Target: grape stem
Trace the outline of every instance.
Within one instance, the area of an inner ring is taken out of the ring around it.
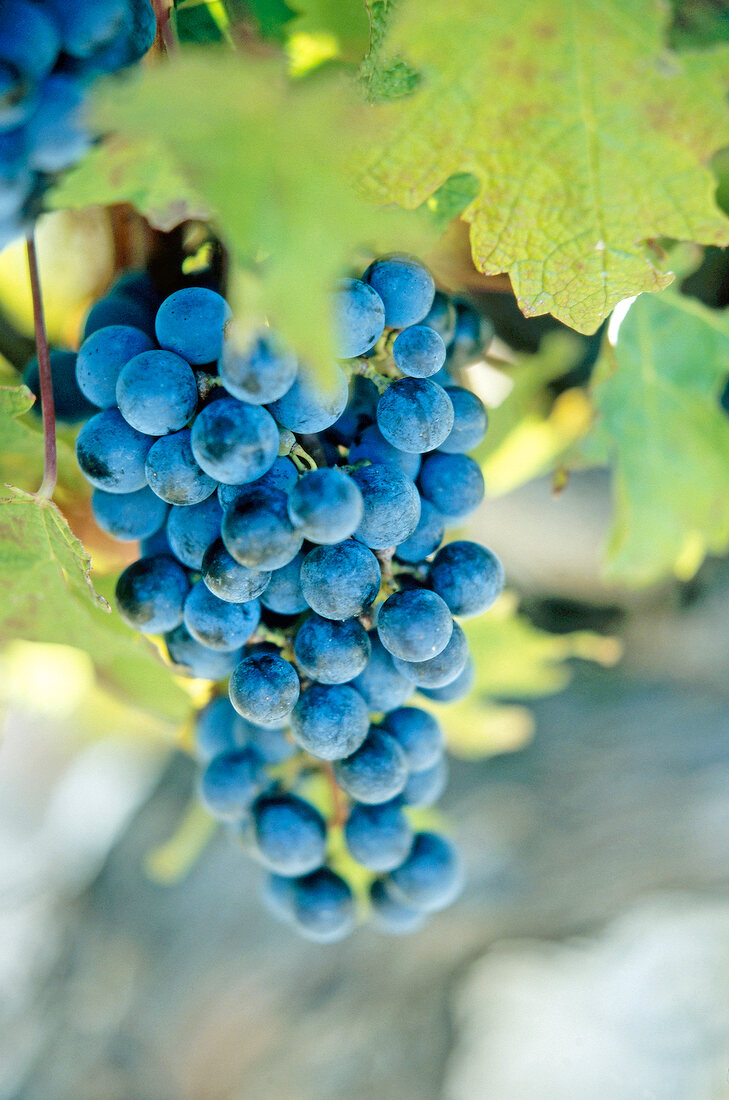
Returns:
[[[347,817],[346,807],[342,792],[337,782],[332,763],[328,761],[322,761],[322,769],[329,783],[331,789],[333,804],[333,812],[331,824],[335,826],[341,826],[345,824]]]
[[[169,55],[174,54],[177,50],[177,42],[172,27],[170,18],[171,14],[171,4],[166,0],[152,0],[153,7],[156,15],[159,36],[165,53]]]
[[[313,457],[297,442],[291,447],[290,456],[299,470],[302,471],[305,463],[311,471],[317,470],[317,464]]]
[[[50,357],[44,314],[39,270],[34,236],[32,232],[26,239],[26,250],[33,308],[35,339],[39,369],[40,396],[42,407],[42,416],[44,440],[44,473],[38,496],[51,499],[55,490],[57,481],[57,459],[55,414]]]

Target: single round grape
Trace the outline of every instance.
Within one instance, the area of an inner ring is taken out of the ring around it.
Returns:
[[[243,747],[247,739],[246,725],[232,706],[228,698],[221,696],[213,699],[203,708],[197,716],[195,727],[195,749],[197,758],[206,763],[219,754]]]
[[[165,641],[170,660],[179,672],[194,677],[216,681],[222,680],[230,674],[240,658],[241,650],[228,652],[216,651],[197,642],[183,623],[165,635]]]
[[[84,341],[95,332],[103,328],[113,326],[131,327],[141,331],[150,338],[154,338],[154,308],[147,303],[125,293],[113,293],[97,301],[87,315],[84,326],[83,335]]]
[[[117,405],[116,388],[119,375],[128,362],[141,353],[153,350],[154,343],[145,332],[131,326],[114,324],[97,329],[82,342],[76,364],[76,375],[79,387],[91,403],[103,409]]]
[[[408,772],[405,754],[396,740],[376,727],[372,727],[362,745],[353,753],[344,759],[336,760],[334,764],[334,773],[338,783],[349,796],[358,802],[376,804],[387,802],[396,797],[403,789],[407,780]]]
[[[202,570],[203,580],[210,592],[220,599],[235,603],[245,603],[256,598],[262,594],[269,584],[272,574],[267,571],[255,571],[237,563],[226,550],[221,538],[217,538],[205,551],[202,561]]]
[[[334,544],[352,535],[363,519],[364,507],[361,492],[353,479],[339,469],[316,469],[303,475],[290,493],[288,500],[288,510],[291,521],[309,541],[320,544]]]
[[[288,494],[298,482],[299,473],[289,457],[277,457],[268,471],[255,481],[238,485],[219,484],[218,489],[218,497],[222,507],[227,509],[244,496],[252,489],[271,488],[280,490]]]
[[[425,457],[420,475],[420,491],[448,520],[461,519],[466,517],[478,507],[484,496],[484,479],[478,464],[469,455],[435,453]]]
[[[207,811],[220,820],[235,821],[245,814],[264,785],[265,779],[260,758],[255,751],[245,747],[220,754],[212,759],[203,772],[200,781],[200,798]]]
[[[314,684],[303,690],[291,716],[291,727],[295,741],[310,754],[323,760],[336,760],[348,756],[358,748],[366,738],[369,724],[368,708],[361,696],[351,686]]]
[[[422,498],[420,518],[413,534],[406,540],[397,546],[395,555],[399,560],[410,563],[419,563],[439,548],[445,533],[445,523],[443,518],[437,510],[426,498]]]
[[[392,354],[396,366],[404,375],[417,378],[428,378],[436,374],[446,362],[446,348],[443,340],[439,333],[423,324],[411,326],[401,331],[393,343]]]
[[[2,59],[29,81],[38,81],[51,72],[61,46],[61,40],[58,27],[51,14],[40,6],[27,0],[5,0],[0,7],[0,41],[2,45]]]
[[[337,337],[336,347],[337,355],[343,358],[349,358],[362,355],[376,344],[384,329],[385,321],[385,310],[382,300],[372,287],[358,279],[344,279],[340,283],[334,296],[335,322]]]
[[[123,272],[114,282],[109,290],[109,294],[123,294],[146,304],[156,312],[161,301],[161,296],[153,280],[148,271],[139,269],[135,270],[130,269]]]
[[[279,425],[296,433],[318,433],[333,425],[340,417],[347,403],[348,393],[347,378],[338,366],[333,366],[325,373],[314,375],[300,367],[297,377],[287,392],[276,401],[267,406]]]
[[[463,617],[469,617],[481,614],[490,608],[503,590],[505,581],[503,568],[500,561],[491,551],[477,543],[465,540],[459,540],[448,544],[437,553],[430,567],[429,582],[434,591],[446,602],[452,614]]]
[[[354,929],[355,921],[354,903],[351,890],[344,880],[328,868],[324,867],[294,881],[293,890],[292,918],[297,929],[305,938],[322,943],[336,942],[346,937]]]
[[[348,849],[353,858],[367,869],[379,873],[391,871],[402,863],[409,853],[413,840],[413,832],[397,800],[375,805],[355,804],[345,825],[345,837]]]
[[[291,524],[288,514],[286,494],[279,490],[265,489],[253,491],[226,511],[222,523],[222,538],[227,550],[236,561],[253,569],[276,570],[287,564],[298,554],[303,542],[303,535]]]
[[[394,467],[413,482],[416,478],[421,466],[421,458],[420,454],[406,452],[394,447],[385,439],[375,422],[364,428],[357,443],[351,446],[349,452],[349,462],[353,464],[365,459],[376,465],[385,465]]]
[[[261,597],[261,601],[266,608],[278,614],[285,615],[296,615],[307,609],[307,602],[303,595],[301,585],[301,568],[306,555],[300,551],[288,564],[270,573],[270,580]]]
[[[147,483],[156,495],[168,503],[183,506],[197,504],[208,498],[216,490],[217,482],[200,468],[195,460],[191,446],[191,432],[187,428],[156,440],[148,452],[145,467]]]
[[[223,297],[215,291],[202,287],[188,287],[174,292],[163,301],[157,312],[155,323],[155,332],[160,346],[182,357],[190,364],[199,365],[212,363],[221,356],[225,328],[232,315],[230,308]]]
[[[454,425],[449,435],[439,448],[441,452],[450,454],[463,453],[473,450],[483,441],[488,425],[488,415],[485,407],[478,396],[470,391],[458,386],[449,386],[446,390],[454,409]]]
[[[245,658],[236,667],[231,677],[229,691],[232,704],[243,717],[254,723],[269,724],[288,717],[298,700],[300,691],[297,673],[290,663],[276,654],[258,654]]]
[[[444,601],[434,593],[424,589],[405,589],[392,594],[380,607],[377,629],[381,642],[392,655],[406,661],[424,661],[435,656],[445,648],[452,634],[453,622],[450,611]]]
[[[412,933],[422,927],[426,918],[423,912],[405,904],[394,896],[390,887],[386,880],[376,879],[370,887],[370,899],[375,927],[379,930],[389,934],[400,935]]]
[[[90,76],[105,72],[115,72],[135,63],[143,57],[153,44],[157,28],[155,12],[149,0],[131,0],[122,31],[101,49],[96,50],[85,66],[85,72]]]
[[[456,308],[449,298],[440,291],[436,291],[434,297],[432,306],[422,323],[437,332],[441,337],[447,348],[454,338],[456,326]]]
[[[382,722],[382,728],[396,739],[405,752],[409,770],[416,771],[431,767],[441,758],[444,747],[444,738],[442,729],[437,719],[427,712],[417,707],[410,706],[397,708],[386,715]]]
[[[448,778],[448,765],[446,760],[442,755],[431,767],[420,770],[412,771],[400,796],[404,804],[409,806],[426,807],[434,805],[441,797],[446,789]]]
[[[396,448],[411,453],[422,453],[436,449],[448,436],[453,426],[454,416],[453,407],[445,390],[432,380],[425,378],[402,378],[390,384],[380,398],[377,410],[377,422],[382,435]]]
[[[379,564],[373,553],[360,543],[350,539],[333,546],[320,546],[313,549],[304,557],[300,572],[301,592],[306,603],[318,614],[328,619],[344,620],[358,616],[370,606],[379,592],[381,577]]]
[[[121,572],[116,585],[116,602],[120,615],[130,627],[147,634],[156,634],[169,631],[182,624],[184,601],[190,587],[186,572],[170,555],[156,555],[137,560]]]
[[[418,693],[439,703],[451,703],[464,698],[470,694],[475,682],[475,665],[470,655],[464,668],[458,676],[446,686],[439,688],[418,688]]]
[[[147,453],[155,440],[130,426],[116,409],[107,409],[92,416],[81,429],[76,442],[76,454],[79,465],[86,478],[94,487],[115,493],[129,493],[146,487],[145,464]]]
[[[412,662],[394,658],[395,665],[399,672],[419,687],[442,688],[455,680],[465,667],[468,659],[468,645],[464,633],[458,624],[454,622],[452,632],[446,647],[437,655],[423,661]]]
[[[177,558],[191,569],[200,570],[205,552],[210,545],[220,536],[223,513],[214,494],[200,503],[187,506],[173,506],[170,510],[166,530],[171,549]]]
[[[78,384],[76,374],[77,356],[75,352],[62,349],[52,348],[49,353],[51,372],[54,407],[56,419],[74,423],[84,420],[98,411],[84,394]],[[38,359],[35,355],[27,364],[23,372],[23,382],[36,398],[36,402],[32,409],[33,413],[41,414],[43,405],[40,384]]]
[[[110,493],[96,488],[92,495],[92,510],[99,526],[113,537],[121,540],[136,541],[150,536],[164,525],[169,507],[146,487],[129,494]]]
[[[196,419],[192,429],[192,449],[198,463],[204,471],[221,482],[232,485],[248,484],[261,477],[271,468],[278,454],[279,436],[274,420],[265,409],[246,405],[233,398],[226,398],[216,401],[202,410]]]
[[[219,365],[219,375],[224,387],[232,396],[252,405],[262,405],[274,402],[288,391],[296,378],[298,367],[297,359],[284,348],[279,339],[272,333],[266,331],[255,336],[247,348],[238,348],[233,340],[225,341]]]
[[[425,912],[437,911],[450,905],[462,888],[463,878],[460,859],[454,846],[444,837],[428,832],[421,832],[416,835],[410,854],[402,865],[389,874],[388,881],[395,895],[405,903]]]
[[[210,649],[227,652],[239,649],[253,634],[260,620],[260,604],[257,599],[242,603],[233,603],[220,599],[212,593],[202,581],[198,581],[192,587],[185,601],[183,618],[187,629],[194,639]]]
[[[433,303],[435,288],[432,276],[418,261],[406,255],[395,254],[377,260],[365,271],[364,280],[376,290],[385,305],[385,326],[393,328],[404,328],[422,321],[428,313]]]
[[[413,684],[397,670],[392,657],[381,643],[376,631],[371,631],[369,635],[371,646],[371,654],[367,666],[352,682],[352,686],[361,694],[371,712],[388,712],[402,705],[413,693]]]
[[[55,72],[43,79],[38,89],[39,99],[37,106],[28,119],[25,128],[25,135],[28,147],[28,165],[33,171],[44,173],[58,173],[70,167],[90,148],[91,138],[83,119],[84,90],[79,81],[66,73]]]
[[[294,645],[294,651],[299,668],[309,678],[322,684],[340,684],[351,680],[365,668],[370,655],[370,643],[366,632],[357,619],[348,619],[342,622],[334,621],[312,614],[306,619],[297,632]]]
[[[356,470],[351,475],[361,491],[364,504],[364,518],[353,536],[372,549],[385,549],[403,542],[415,531],[420,515],[420,497],[412,482],[396,469],[388,466],[376,464]]]
[[[116,392],[119,409],[126,421],[139,431],[156,436],[161,436],[183,428],[195,413],[198,400],[197,387],[193,371],[183,359],[171,352],[154,350],[138,354],[125,365],[118,377]]]
[[[278,874],[292,877],[304,875],[321,866],[324,861],[326,848],[326,824],[320,813],[309,803],[294,794],[261,795],[255,802],[252,809],[254,843],[257,856],[268,869]]]
[[[74,57],[85,58],[92,56],[95,51],[108,43],[122,27],[128,14],[126,0],[107,0],[87,5],[74,3],[69,0],[44,0],[61,33],[63,50]]]

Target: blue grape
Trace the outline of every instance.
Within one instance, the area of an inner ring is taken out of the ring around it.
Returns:
[[[442,755],[433,765],[427,768],[411,772],[400,796],[403,803],[409,806],[424,807],[430,806],[439,800],[446,788],[448,779],[448,765],[446,760]]]
[[[396,797],[403,789],[407,780],[408,770],[405,754],[397,740],[373,726],[362,745],[349,756],[334,762],[334,773],[338,783],[349,796],[358,802],[376,804],[387,802]]]
[[[213,650],[194,639],[183,623],[165,635],[165,641],[170,660],[177,670],[189,676],[215,681],[222,680],[230,674],[240,658],[240,651],[225,652]]]
[[[486,409],[477,395],[461,387],[449,386],[446,390],[454,409],[454,423],[451,432],[439,448],[441,452],[450,454],[465,453],[474,449],[483,441],[488,425],[488,417]]]
[[[352,476],[361,491],[364,504],[364,518],[353,536],[373,549],[385,549],[403,542],[415,531],[420,515],[420,497],[412,482],[400,472],[392,467],[376,464],[353,471]]]
[[[273,419],[265,409],[244,404],[233,398],[225,398],[205,407],[197,417],[192,429],[192,449],[197,462],[203,470],[218,481],[231,485],[247,484],[261,477],[271,468],[278,454],[279,434]]]
[[[113,537],[121,540],[136,541],[151,536],[164,525],[169,507],[146,487],[129,494],[110,493],[96,488],[92,495],[92,509],[96,520],[100,527]]]
[[[217,361],[221,355],[225,328],[232,315],[230,308],[224,298],[217,292],[204,287],[188,287],[174,292],[163,301],[157,312],[155,323],[156,336],[161,347],[175,353],[192,365],[202,365]]]
[[[229,691],[232,704],[243,717],[257,724],[270,724],[285,718],[290,714],[299,698],[299,681],[296,671],[290,663],[278,655],[262,653],[247,657],[236,666],[231,678]]]
[[[421,687],[417,690],[421,695],[441,703],[451,703],[466,697],[471,691],[475,682],[475,665],[470,655],[464,668],[455,679],[445,686],[440,688],[425,688]]]
[[[379,295],[372,287],[358,279],[345,279],[340,282],[335,295],[335,325],[337,334],[336,349],[339,356],[343,358],[350,358],[362,355],[376,344],[384,329],[385,323],[385,307]]]
[[[340,417],[327,431],[328,436],[336,443],[349,447],[351,441],[357,437],[361,431],[375,420],[377,403],[379,399],[378,390],[372,381],[356,374],[351,381],[349,398],[346,406]],[[352,457],[350,461],[356,461]]]
[[[51,72],[61,47],[61,42],[58,27],[52,16],[39,5],[28,0],[5,0],[0,7],[0,49],[3,61],[28,80],[38,81]]]
[[[336,942],[350,934],[355,924],[354,902],[350,888],[344,880],[330,869],[325,867],[293,881],[292,919],[299,932],[306,938],[322,943]]]
[[[289,495],[288,510],[292,523],[301,530],[307,540],[320,544],[334,544],[351,536],[363,519],[364,507],[361,492],[353,479],[340,470],[327,468],[310,471],[302,476]]]
[[[219,375],[225,389],[234,397],[253,405],[269,404],[280,398],[289,390],[295,379],[298,371],[298,364],[295,357],[283,347],[274,334],[267,331],[256,336],[248,349],[240,350],[232,340],[225,343],[219,365]]]
[[[303,535],[293,527],[288,516],[287,497],[281,490],[253,490],[224,513],[222,525],[222,538],[227,550],[236,561],[253,569],[274,570],[286,565],[296,556],[303,542]]]
[[[214,817],[225,821],[235,821],[245,814],[263,787],[265,778],[260,758],[254,750],[245,747],[240,749],[234,749],[216,756],[209,762],[200,779],[200,797],[203,804]]]
[[[489,609],[503,590],[505,580],[503,568],[498,558],[488,549],[474,542],[460,540],[448,544],[437,553],[430,567],[429,582],[434,591],[446,602],[452,614],[463,617],[479,615]]]
[[[377,411],[377,424],[384,438],[396,448],[411,453],[422,453],[435,449],[444,442],[453,427],[454,417],[453,407],[445,390],[432,380],[425,378],[402,378],[390,384],[379,400]]]
[[[442,756],[444,745],[443,731],[437,719],[422,709],[410,706],[397,708],[386,715],[382,722],[382,728],[397,740],[406,755],[408,767],[411,771],[417,771],[433,767]]]
[[[468,644],[460,626],[454,622],[452,632],[446,647],[435,656],[417,663],[394,658],[395,666],[401,674],[420,687],[441,688],[455,680],[465,667],[468,659]]]
[[[116,493],[130,493],[146,486],[145,463],[147,454],[155,439],[142,433],[130,426],[116,409],[107,409],[92,416],[81,429],[76,442],[76,454],[79,465],[86,478],[94,487]]]
[[[375,630],[369,634],[371,645],[371,654],[367,666],[351,683],[362,696],[371,712],[388,712],[400,706],[409,698],[413,691],[413,684],[398,671],[391,656],[380,641]]]
[[[405,255],[396,254],[373,261],[363,277],[376,291],[384,303],[386,327],[404,328],[422,321],[428,313],[433,303],[435,288],[432,276],[417,260]]]
[[[352,679],[364,669],[370,656],[370,643],[366,632],[357,619],[348,619],[342,622],[334,621],[312,614],[303,623],[297,633],[294,645],[294,651],[299,668],[309,678],[322,684],[342,684]]]
[[[435,656],[445,649],[453,631],[453,621],[447,605],[436,593],[421,589],[406,589],[391,594],[380,608],[377,628],[381,642],[392,655],[406,661],[424,661]]]
[[[261,595],[266,589],[273,575],[267,571],[255,571],[239,564],[230,555],[225,548],[223,541],[219,538],[208,547],[204,554],[202,561],[203,580],[210,592],[220,599],[235,603],[245,603]]]
[[[219,754],[243,747],[246,742],[246,725],[232,706],[228,698],[221,696],[210,701],[198,714],[195,727],[195,749],[198,759],[207,763]]]
[[[195,413],[198,400],[197,386],[194,374],[188,363],[172,352],[153,350],[138,354],[125,365],[119,375],[116,389],[119,411],[134,428],[149,435],[160,436],[182,429]]]
[[[184,610],[184,623],[191,636],[203,645],[213,650],[227,652],[239,649],[253,634],[260,620],[260,603],[256,600],[240,603],[233,603],[220,599],[212,593],[202,581],[198,581],[191,589],[185,601]]]
[[[110,289],[109,294],[120,294],[130,297],[146,304],[156,312],[160,302],[160,294],[149,273],[144,270],[127,270],[117,278]]]
[[[80,3],[76,0],[45,0],[62,35],[62,45],[65,52],[79,58],[88,57],[114,37],[121,28],[128,13],[125,0],[98,0],[94,3]]]
[[[223,513],[216,497],[213,495],[198,504],[186,506],[173,506],[170,511],[166,529],[171,549],[177,558],[191,569],[200,570],[205,552],[210,545],[220,536]]]
[[[476,509],[484,497],[484,479],[478,464],[469,455],[436,453],[427,456],[423,463],[420,475],[420,491],[448,520],[464,518]]]
[[[142,540],[141,545],[142,556],[146,557],[161,553],[174,556],[168,540],[165,525],[152,535]]]
[[[261,892],[261,898],[266,909],[277,919],[284,922],[291,922],[293,918],[293,905],[295,880],[284,876],[268,873],[265,878]]]
[[[413,482],[416,478],[421,466],[421,458],[420,454],[406,452],[394,447],[384,437],[375,423],[364,428],[357,443],[350,447],[349,454],[349,461],[353,464],[365,459],[376,465],[386,465],[394,467]]]
[[[91,403],[103,409],[117,405],[116,388],[119,375],[127,363],[136,356],[154,348],[153,342],[145,332],[127,325],[115,324],[96,329],[84,340],[79,351],[76,364],[76,375],[79,387]]]
[[[289,759],[300,751],[298,747],[289,737],[286,729],[275,726],[260,726],[239,717],[241,722],[245,723],[248,743],[257,751],[266,764],[275,765]]]
[[[439,333],[423,324],[408,327],[400,332],[393,343],[392,352],[395,365],[405,375],[417,378],[427,378],[433,376],[442,368],[446,358],[446,348],[443,340]]]
[[[457,312],[455,307],[448,297],[440,291],[436,291],[431,308],[421,323],[438,332],[447,348],[455,336]]]
[[[422,498],[420,518],[413,534],[406,540],[397,546],[395,555],[399,560],[410,563],[417,563],[422,561],[436,550],[442,541],[445,531],[445,523],[443,518],[437,510],[426,498]]]
[[[291,722],[292,733],[297,744],[315,757],[326,760],[336,760],[348,756],[360,746],[367,736],[369,717],[367,707],[361,696],[351,686],[314,684],[303,690],[292,713]]]
[[[320,813],[308,802],[292,794],[274,794],[258,797],[252,809],[254,843],[256,854],[268,869],[280,875],[291,877],[304,875],[320,867],[324,861],[326,846],[326,824]]]
[[[218,489],[218,497],[222,507],[226,509],[230,507],[252,489],[267,488],[278,489],[288,494],[296,484],[299,476],[295,466],[288,457],[277,457],[271,467],[259,478],[252,482],[238,485],[219,484]]]
[[[217,487],[217,482],[202,470],[195,460],[191,445],[191,433],[188,428],[164,436],[156,441],[148,452],[145,467],[147,483],[156,495],[168,503],[183,506],[198,504],[210,497]]]
[[[90,335],[103,328],[114,326],[132,327],[143,332],[150,338],[154,338],[154,308],[147,303],[128,294],[114,293],[96,302],[86,317],[83,333],[84,342]]]
[[[301,591],[306,602],[316,613],[328,619],[344,620],[358,616],[370,606],[379,592],[381,577],[379,563],[372,552],[359,543],[350,539],[333,546],[319,546],[310,551],[304,558],[300,574]]]
[[[161,554],[139,559],[126,568],[119,577],[116,586],[116,602],[120,615],[130,627],[147,634],[156,634],[170,631],[182,624],[184,601],[190,587],[186,572],[172,556]]]
[[[462,872],[460,860],[454,846],[444,838],[429,831],[416,834],[410,854],[400,867],[391,872],[387,880],[397,898],[417,909],[427,912],[437,911],[451,904],[462,888]]]
[[[40,99],[39,104],[26,123],[25,135],[28,146],[28,164],[35,172],[51,174],[63,171],[78,161],[91,145],[91,139],[85,127],[82,115],[84,92],[77,80],[63,73],[53,73],[43,80],[39,88]]]
[[[375,879],[370,888],[370,899],[375,926],[381,931],[391,934],[399,935],[412,933],[422,927],[425,922],[425,914],[421,911],[405,904],[393,895],[388,883],[382,879]]]
[[[325,376],[314,375],[300,367],[298,375],[286,394],[268,406],[270,412],[281,426],[297,433],[318,433],[333,425],[340,417],[347,403],[348,389],[346,377],[339,367],[332,366]]]
[[[285,615],[296,615],[308,608],[307,602],[303,595],[301,585],[301,569],[305,556],[303,552],[299,552],[291,561],[284,566],[271,572],[270,580],[261,597],[261,601],[266,608],[278,614]]]
[[[494,334],[493,324],[486,318],[482,318],[473,307],[463,302],[457,302],[456,307],[456,326],[453,340],[448,350],[448,364],[456,368],[461,368],[479,360],[483,355],[485,346],[489,344]]]
[[[350,853],[355,860],[369,870],[380,873],[391,871],[402,863],[409,853],[413,840],[413,832],[397,800],[374,805],[357,804],[353,807],[345,826],[345,839]]]
[[[77,354],[73,352],[61,349],[50,349],[50,360],[53,398],[56,419],[73,423],[86,419],[97,411],[79,387],[76,376]],[[23,381],[36,398],[36,403],[33,407],[33,411],[42,412],[42,397],[40,389],[40,383],[38,359],[35,355],[24,368]]]
[[[105,46],[95,52],[88,62],[88,73],[92,75],[120,70],[140,60],[153,44],[157,27],[156,17],[149,0],[129,0],[129,13],[121,33]]]

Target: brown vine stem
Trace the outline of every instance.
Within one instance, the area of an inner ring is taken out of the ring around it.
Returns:
[[[26,248],[34,318],[35,339],[39,368],[39,376],[44,438],[44,477],[37,495],[50,499],[55,491],[57,479],[57,459],[55,414],[50,357],[44,314],[40,279],[34,235],[30,233],[26,240]]]
[[[176,53],[178,46],[171,24],[171,3],[167,0],[152,0],[155,13],[157,20],[158,31],[165,53],[169,55]]]

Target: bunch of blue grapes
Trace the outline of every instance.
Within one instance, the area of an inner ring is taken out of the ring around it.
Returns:
[[[1,0],[0,5],[0,248],[27,229],[40,208],[41,197],[51,178],[77,162],[93,140],[82,121],[82,109],[87,86],[96,77],[126,68],[140,59],[152,45],[156,31],[156,19],[149,0]]]
[[[488,415],[478,396],[457,384],[454,372],[482,352],[483,335],[476,311],[437,292],[429,271],[409,256],[395,255],[375,260],[360,279],[346,279],[334,293],[339,360],[315,373],[293,355],[271,329],[237,333],[226,300],[210,287],[185,287],[160,300],[147,275],[138,272],[92,309],[76,361],[77,388],[97,410],[77,435],[78,462],[94,488],[92,504],[99,525],[116,538],[141,541],[142,556],[122,572],[115,591],[119,613],[132,628],[160,639],[170,664],[180,673],[216,683],[195,727],[200,797],[211,814],[227,823],[266,873],[264,897],[274,913],[317,942],[340,940],[367,913],[384,932],[410,932],[454,900],[462,884],[461,861],[452,842],[421,823],[446,786],[447,768],[441,724],[417,699],[446,703],[466,696],[474,681],[474,666],[460,621],[487,611],[503,588],[504,574],[496,555],[476,542],[443,538],[478,506],[485,490],[479,466],[468,454],[485,436]],[[332,805],[322,812],[321,790]]]

